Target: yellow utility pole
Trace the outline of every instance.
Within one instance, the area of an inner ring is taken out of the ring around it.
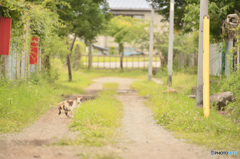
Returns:
[[[210,17],[208,16],[204,16],[203,29],[203,108],[204,116],[207,117],[210,115],[210,109],[209,86],[209,44],[210,38],[209,40],[210,26]]]

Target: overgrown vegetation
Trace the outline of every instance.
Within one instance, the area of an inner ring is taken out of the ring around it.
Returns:
[[[240,133],[240,123],[235,123],[229,118],[225,116],[220,115],[219,111],[213,108],[211,110],[211,114],[209,118],[204,118],[203,111],[202,109],[196,109],[196,101],[188,97],[191,91],[191,87],[196,85],[197,79],[196,81],[197,76],[195,75],[180,73],[175,73],[173,80],[173,87],[179,92],[175,94],[167,93],[165,94],[161,92],[167,90],[166,81],[165,77],[163,80],[165,85],[159,85],[152,82],[143,81],[139,82],[135,82],[132,86],[133,88],[138,90],[140,95],[144,96],[149,95],[147,104],[152,110],[154,114],[154,117],[158,123],[175,132],[176,136],[180,138],[187,138],[191,142],[197,143],[201,145],[206,145],[212,148],[220,149],[225,150],[239,150],[240,144],[239,132]]]
[[[41,79],[41,82],[37,84],[30,82],[26,83],[22,82],[17,83],[12,81],[0,81],[0,120],[0,132],[6,133],[9,132],[13,132],[18,131],[25,127],[31,123],[39,117],[43,113],[52,107],[50,106],[54,104],[58,101],[60,101],[60,97],[57,92],[59,91],[56,87],[52,87],[51,84]]]
[[[52,69],[51,76],[44,73],[41,75],[37,73],[32,75],[28,82],[22,81],[10,81],[2,79],[0,83],[0,132],[5,133],[9,133],[16,132],[20,131],[31,123],[38,119],[38,117],[53,107],[62,100],[61,95],[83,94],[85,92],[84,88],[91,84],[91,79],[98,77],[109,76],[109,75],[117,77],[128,77],[132,78],[136,77],[143,78],[145,75],[146,71],[130,71],[108,70],[95,70],[73,71],[74,80],[71,82],[68,81],[67,70],[63,66],[62,62],[58,59],[51,60],[53,65]],[[108,84],[105,88],[116,88],[116,84]]]
[[[240,124],[240,106],[239,108],[240,100],[240,94],[239,89],[240,91],[240,85],[238,84],[240,79],[239,71],[235,72],[233,72],[230,76],[226,77],[227,76],[222,76],[217,78],[215,77],[213,81],[214,82],[215,82],[211,88],[211,94],[215,94],[216,93],[229,91],[233,93],[235,97],[235,101],[230,103],[231,102],[227,103],[228,105],[223,109],[228,112],[228,117],[229,117],[236,123]]]
[[[62,140],[60,144],[67,145],[65,144],[76,145],[101,146],[110,142],[114,141],[114,137],[116,134],[116,128],[121,125],[121,118],[123,114],[122,103],[113,97],[116,93],[115,89],[119,86],[115,83],[104,83],[103,88],[107,90],[99,93],[97,99],[83,103],[81,105],[77,110],[75,114],[75,119],[74,117],[72,124],[71,122],[70,128],[74,131],[78,131],[80,134],[76,139],[72,140]]]

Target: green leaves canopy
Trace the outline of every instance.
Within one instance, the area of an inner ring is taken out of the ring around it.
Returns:
[[[149,22],[147,21],[137,19],[129,17],[117,16],[113,18],[112,18],[110,22],[108,23],[107,28],[105,32],[105,34],[110,36],[113,37],[115,42],[118,43],[122,43],[126,42],[130,43],[137,39],[137,38],[146,32],[146,28],[150,26]]]
[[[109,12],[109,7],[106,1],[104,0],[65,0],[66,2],[70,4],[71,8],[59,6],[60,10],[62,11],[58,11],[62,20],[64,20],[67,27],[62,33],[62,34],[71,33],[75,34],[77,36],[86,40],[86,42],[91,41],[93,41],[101,32],[104,28],[104,24],[111,18],[111,14]]]
[[[175,0],[174,13],[174,26],[175,30],[181,30],[185,32],[188,32],[193,30],[191,29],[198,30],[199,26],[200,1],[201,0]],[[222,21],[225,20],[227,15],[235,13],[235,10],[239,10],[240,6],[239,0],[209,0],[208,11],[209,9],[210,23],[210,32],[212,40],[218,41],[221,39],[222,29]],[[155,11],[156,9],[158,13],[163,16],[163,20],[161,21],[168,21],[169,19],[169,14],[170,0],[154,0],[154,5]],[[152,1],[150,0],[146,0],[150,2]]]

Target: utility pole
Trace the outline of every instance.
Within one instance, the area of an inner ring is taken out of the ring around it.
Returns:
[[[203,19],[205,15],[208,15],[208,0],[200,0],[200,12],[199,29],[199,37],[198,54],[198,68],[197,85],[197,106],[202,105],[203,103]]]
[[[203,89],[203,108],[204,116],[207,117],[210,115],[210,110],[209,87],[209,50],[210,32],[210,17],[206,15],[204,17],[203,34],[203,84],[204,82]]]
[[[152,0],[152,4],[151,17],[151,23],[150,30],[151,28],[150,35],[150,39],[149,54],[149,61],[148,76],[148,81],[151,81],[152,73],[152,60],[153,44],[153,31],[154,15],[154,0]]]
[[[167,82],[168,86],[170,86],[171,88],[172,84],[172,73],[173,57],[173,32],[174,26],[173,28],[174,22],[174,0],[171,0],[170,3],[170,19],[169,34],[169,38],[168,53],[168,77]]]

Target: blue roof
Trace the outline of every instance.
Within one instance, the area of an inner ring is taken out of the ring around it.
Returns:
[[[138,9],[141,10],[151,10],[151,6],[150,3],[145,0],[107,0],[111,9],[123,9],[138,10]]]

